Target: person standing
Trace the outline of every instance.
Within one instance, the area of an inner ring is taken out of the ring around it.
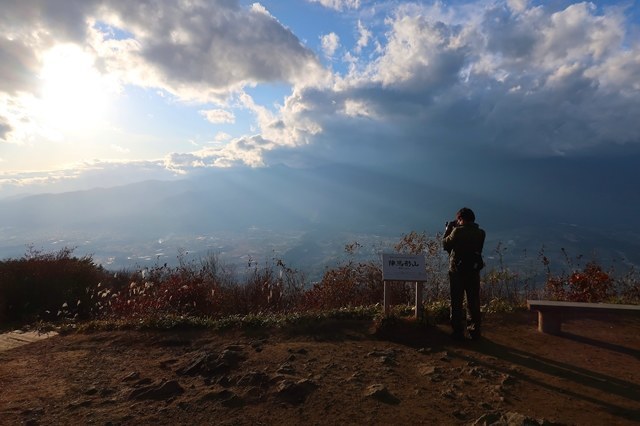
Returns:
[[[442,241],[443,247],[449,254],[450,304],[451,302],[450,316],[453,333],[452,338],[459,340],[465,340],[465,328],[467,328],[470,338],[475,340],[481,337],[480,284],[480,270],[485,266],[481,256],[486,234],[475,222],[475,213],[470,209],[465,207],[457,211],[455,222],[447,222]],[[467,300],[467,308],[470,319],[468,324],[463,304],[465,293]]]

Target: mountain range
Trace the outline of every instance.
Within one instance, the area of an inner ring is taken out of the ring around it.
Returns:
[[[502,165],[513,170],[514,179],[491,178],[479,168],[471,174],[478,178],[471,181],[423,170],[418,162],[412,167],[386,169],[335,165],[306,169],[281,166],[267,168],[211,169],[176,181],[151,181],[59,193],[29,195],[0,200],[0,255],[7,257],[21,256],[28,245],[48,251],[64,245],[76,247],[76,254],[91,254],[98,261],[112,267],[127,268],[167,260],[171,263],[181,250],[197,257],[213,252],[228,258],[232,263],[249,256],[255,259],[278,256],[301,270],[311,269],[316,275],[339,256],[344,245],[355,240],[374,246],[370,251],[389,250],[406,233],[414,231],[435,235],[461,206],[469,206],[476,211],[478,221],[488,234],[485,252],[490,262],[502,261],[522,264],[524,256],[531,261],[543,247],[547,254],[558,257],[561,249],[575,256],[593,257],[603,262],[616,261],[629,265],[640,265],[639,231],[615,219],[621,215],[615,210],[634,213],[640,211],[634,185],[624,177],[634,169],[616,171],[616,196],[607,197],[606,179],[596,177],[578,184],[571,182],[573,170],[561,161],[556,165],[546,162],[544,171],[536,162]]]

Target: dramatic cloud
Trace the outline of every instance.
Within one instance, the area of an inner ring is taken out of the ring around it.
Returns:
[[[180,97],[205,100],[210,99],[224,99],[230,92],[248,84],[273,81],[302,82],[317,75],[320,71],[315,55],[303,46],[295,35],[285,28],[262,8],[254,7],[246,10],[233,1],[221,0],[210,2],[191,2],[187,4],[176,1],[154,2],[106,2],[97,18],[115,29],[133,34],[130,38],[110,39],[104,32],[95,35],[106,68],[122,74],[128,80],[137,84],[161,87]]]
[[[188,152],[192,144],[170,145],[159,136],[151,139],[169,147],[153,161],[179,173],[201,167],[243,165],[262,166],[280,163],[308,165],[331,161],[349,161],[374,164],[471,152],[512,158],[584,155],[616,148],[617,153],[640,146],[640,46],[638,26],[624,5],[601,7],[585,2],[561,6],[523,0],[460,2],[363,2],[356,0],[307,0],[330,9],[321,11],[340,18],[340,24],[315,30],[310,47],[259,2],[247,7],[235,0],[193,1],[10,0],[4,3],[0,23],[0,59],[5,65],[0,71],[0,139],[29,143],[39,137],[54,139],[59,134],[29,113],[44,93],[39,81],[47,51],[58,43],[73,43],[92,59],[89,71],[115,80],[114,86],[152,89],[171,100],[195,107],[197,117],[211,127],[195,135],[172,135],[173,139],[197,140],[198,151]],[[279,101],[267,100],[258,91],[263,86],[276,91],[283,82],[285,87]],[[230,128],[249,116],[254,120],[244,129]],[[330,68],[321,66],[322,53],[329,58]],[[124,141],[112,145],[131,149]],[[350,32],[340,27],[350,23]]]
[[[182,100],[191,101],[222,103],[245,86],[264,82],[311,83],[325,74],[313,53],[302,45],[296,36],[278,22],[262,7],[242,8],[237,1],[219,0],[205,2],[159,1],[108,1],[92,0],[80,1],[36,0],[27,2],[11,0],[3,4],[0,20],[0,60],[3,64],[0,74],[0,95],[13,105],[0,107],[0,119],[4,123],[2,137],[6,139],[9,129],[22,128],[13,140],[25,142],[25,137],[41,126],[31,105],[42,97],[39,81],[46,50],[62,43],[71,43],[82,47],[87,55],[91,55],[95,71],[118,79],[119,84],[161,89]]]
[[[350,67],[351,72],[325,89],[303,89],[291,96],[282,109],[281,132],[305,122],[303,127],[321,129],[309,143],[298,143],[311,160],[329,152],[341,158],[364,156],[364,152],[379,152],[370,159],[375,162],[388,157],[389,150],[427,156],[440,152],[466,148],[520,156],[566,156],[614,145],[636,145],[640,143],[640,130],[635,119],[640,113],[640,44],[633,36],[637,30],[625,17],[623,8],[597,9],[590,3],[579,3],[553,13],[541,6],[531,7],[524,1],[510,1],[502,5],[492,5],[477,15],[478,5],[471,5],[474,9],[438,6],[437,14],[432,7],[400,7],[387,20],[388,32],[381,54],[366,66]],[[377,128],[378,136],[371,139],[369,131]],[[269,158],[275,162],[278,156],[274,152]],[[290,153],[282,152],[283,158],[290,158]]]

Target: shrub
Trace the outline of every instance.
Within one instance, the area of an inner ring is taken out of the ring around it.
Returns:
[[[225,316],[283,312],[292,311],[298,305],[304,289],[302,275],[287,266],[280,260],[261,268],[251,262],[244,281],[239,283],[231,271],[214,256],[209,256],[198,264],[181,262],[179,267],[172,268],[165,265],[130,274],[130,285],[122,287],[102,286],[94,291],[95,306],[94,311],[97,318],[146,318],[170,315],[177,316],[221,317]]]
[[[546,283],[545,288],[548,297],[554,300],[562,300],[578,302],[601,302],[608,301],[616,294],[614,282],[609,273],[605,272],[600,265],[593,261],[587,263],[583,269],[575,271],[567,276],[562,275],[558,276],[549,276]]]
[[[65,314],[82,319],[88,318],[91,310],[90,299],[87,288],[101,280],[107,272],[95,264],[90,256],[78,257],[72,256],[73,249],[64,248],[55,253],[46,253],[30,248],[22,258],[10,259],[0,262],[0,319],[7,322],[25,322],[37,319],[54,320]]]
[[[299,308],[303,310],[321,310],[370,305],[383,302],[384,288],[382,270],[379,262],[369,261],[356,262],[353,258],[356,253],[362,246],[358,242],[345,245],[345,250],[348,256],[347,260],[340,263],[334,268],[326,270],[321,280],[306,291]],[[411,290],[411,286],[404,283],[390,283],[388,288],[391,292],[391,299],[393,304],[405,304],[414,299]]]
[[[429,301],[433,300],[435,301],[448,298],[449,294],[448,275],[448,271],[449,263],[448,256],[441,246],[442,234],[439,233],[430,238],[425,232],[420,233],[413,231],[403,235],[401,239],[393,248],[399,253],[412,254],[425,254],[425,264],[427,275],[427,281],[423,287],[425,292],[424,299]]]

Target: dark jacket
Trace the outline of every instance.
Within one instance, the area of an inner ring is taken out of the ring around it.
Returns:
[[[474,223],[469,223],[455,227],[449,234],[445,233],[442,241],[443,247],[449,254],[449,271],[457,271],[460,264],[463,260],[467,260],[473,253],[481,254],[485,239],[485,231],[480,228],[478,224]]]

